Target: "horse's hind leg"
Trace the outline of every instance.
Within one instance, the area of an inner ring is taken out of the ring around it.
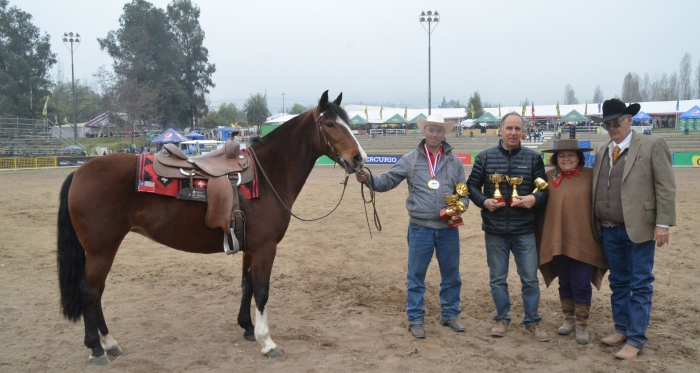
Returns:
[[[105,288],[104,284],[101,288],[96,307],[96,311],[98,326],[99,335],[101,344],[106,353],[111,356],[118,356],[122,355],[123,351],[119,346],[117,342],[109,333],[103,313],[101,302],[102,297]]]
[[[252,322],[250,309],[253,295],[253,280],[251,270],[251,256],[244,253],[242,263],[243,263],[242,284],[241,304],[238,316],[238,325],[244,329],[244,338],[250,341],[255,341],[254,326]]]
[[[109,335],[101,308],[101,296],[104,289],[104,284],[115,255],[109,255],[97,257],[86,254],[86,262],[85,273],[81,289],[83,293],[82,299],[83,303],[83,314],[85,329],[85,336],[84,343],[92,352],[89,358],[92,363],[96,365],[105,365],[109,363],[109,359],[101,343],[101,339],[108,336],[107,340],[115,345],[117,344]]]

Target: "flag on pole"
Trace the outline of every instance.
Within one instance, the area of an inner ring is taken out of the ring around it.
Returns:
[[[367,106],[366,106],[364,111],[366,118],[367,120],[368,118],[368,113]]]
[[[49,98],[49,96],[47,96],[46,99],[45,104],[43,108],[42,114],[45,116],[47,116],[47,106]]]
[[[524,101],[523,103],[521,116],[523,117],[525,116],[526,108],[526,104]]]
[[[499,109],[498,116],[500,120],[501,117],[501,112],[500,101],[499,104]]]
[[[675,111],[679,111],[679,100],[678,98]]]
[[[587,101],[586,99],[584,111],[584,116],[587,116]]]
[[[561,116],[560,114],[560,110],[558,101],[557,100],[556,106],[556,110],[557,116]]]
[[[599,101],[598,108],[598,113],[602,112],[601,111],[601,104]]]
[[[379,112],[380,116],[380,119],[383,119],[382,114],[383,116],[383,106],[381,106],[380,109],[380,114]]]
[[[407,107],[406,105],[405,111],[403,117],[405,119],[407,119]]]
[[[534,102],[532,102],[531,111],[531,113],[533,121],[535,120],[535,113]]]
[[[472,119],[476,119],[474,118],[475,114],[475,111],[473,103],[471,105],[471,115]]]

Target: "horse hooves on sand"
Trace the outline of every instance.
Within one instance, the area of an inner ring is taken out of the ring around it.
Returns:
[[[244,337],[246,340],[255,342],[256,341],[255,334],[253,333],[249,334],[244,334]]]
[[[110,361],[106,354],[102,354],[104,355],[97,357],[90,356],[89,360],[95,365],[101,366],[109,364]]]
[[[283,355],[282,351],[279,348],[275,348],[270,351],[267,353],[263,355],[270,358],[275,358],[283,356]]]
[[[119,356],[123,354],[123,350],[118,346],[116,346],[108,350],[106,350],[106,354],[110,355],[111,356]]]

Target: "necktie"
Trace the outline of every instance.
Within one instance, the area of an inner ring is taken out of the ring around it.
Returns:
[[[615,163],[615,162],[618,157],[620,153],[620,149],[619,146],[616,145],[614,148],[613,155],[613,163]]]

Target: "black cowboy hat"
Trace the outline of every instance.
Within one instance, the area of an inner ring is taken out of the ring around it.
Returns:
[[[639,103],[630,104],[628,107],[623,101],[614,98],[609,100],[604,101],[602,108],[603,113],[602,118],[597,121],[600,122],[605,122],[609,120],[616,119],[622,115],[626,115],[628,114],[632,116],[636,115],[640,111],[641,107]]]
[[[556,149],[550,149],[542,150],[542,152],[549,153],[555,153],[559,151],[569,150],[576,151],[586,152],[594,150],[591,148],[579,148],[579,141],[574,139],[568,140],[570,139],[562,139],[556,141]]]

